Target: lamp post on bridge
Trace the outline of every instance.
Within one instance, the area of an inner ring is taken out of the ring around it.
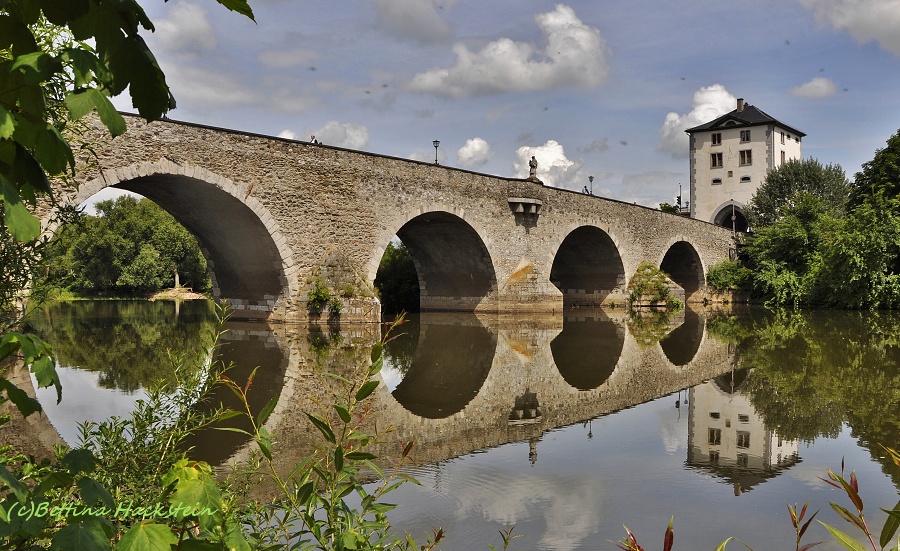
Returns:
[[[594,180],[594,176],[592,175],[589,176],[590,190],[590,195],[593,195],[593,189],[592,184]]]
[[[433,140],[433,145],[435,149],[435,159],[434,164],[438,165],[438,149],[440,144],[440,140]]]

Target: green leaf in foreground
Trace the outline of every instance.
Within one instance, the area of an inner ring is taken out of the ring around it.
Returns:
[[[888,514],[888,516],[883,527],[880,537],[880,544],[882,548],[886,547],[893,538],[900,526],[900,502],[898,502],[892,511],[881,509]]]
[[[826,529],[828,529],[837,542],[850,551],[866,551],[864,547],[852,537],[845,533],[823,522],[819,521]]]
[[[379,385],[379,381],[368,381],[360,387],[355,396],[356,401],[361,401],[371,395]]]
[[[171,551],[171,546],[178,543],[178,538],[168,526],[160,524],[144,523],[138,523],[126,532],[116,547],[116,551]]]
[[[50,551],[76,549],[80,551],[107,551],[111,549],[109,540],[98,520],[93,517],[76,522],[71,522],[55,533],[52,537]]]

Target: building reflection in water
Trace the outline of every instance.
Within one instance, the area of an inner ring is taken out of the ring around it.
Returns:
[[[742,369],[722,375],[689,390],[689,423],[687,467],[706,472],[733,485],[735,497],[748,491],[785,470],[800,462],[798,441],[782,439],[775,431],[766,429],[763,420],[756,412],[748,397],[741,394],[740,387],[748,375],[748,370]]]

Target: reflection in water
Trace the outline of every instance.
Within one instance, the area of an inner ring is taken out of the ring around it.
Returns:
[[[209,353],[209,344],[217,323],[213,305],[208,301],[187,301],[179,304],[171,301],[78,301],[51,304],[31,320],[34,330],[52,345],[63,387],[63,400],[56,405],[54,389],[41,389],[36,392],[48,418],[67,444],[76,445],[79,437],[78,425],[86,420],[100,421],[112,416],[129,416],[136,400],[146,397],[144,389],[173,377],[173,361],[183,361],[188,365],[205,361]],[[287,360],[269,328],[259,325],[228,322],[215,359],[225,366],[229,377],[241,384],[246,381],[253,369],[260,366],[249,396],[252,411],[258,412],[270,399],[281,391]],[[246,438],[234,432],[208,431],[192,438],[188,444],[197,448],[196,458],[218,463],[246,444]],[[235,409],[238,405],[232,393],[220,388],[212,392],[208,404],[224,404]],[[170,357],[170,351],[177,351],[182,359]]]
[[[684,322],[660,340],[660,344],[667,358],[676,366],[683,366],[689,364],[696,354],[700,347],[704,332],[704,319],[695,311],[690,308],[686,308],[682,311]]]
[[[156,380],[165,379],[171,375],[170,349],[189,358],[201,357],[208,346],[202,337],[211,335],[215,325],[214,307],[209,301],[188,301],[176,307],[176,303],[167,301],[77,301],[51,304],[30,318],[35,333],[52,344],[55,357],[60,366],[77,366],[79,370],[97,373],[97,383],[100,387],[132,393]]]
[[[497,343],[497,335],[480,324],[474,316],[460,317],[465,323],[453,323],[453,319],[440,318],[443,323],[428,323],[429,317],[425,313],[421,318],[410,320],[411,325],[420,324],[418,328],[409,330],[410,335],[404,335],[388,345],[391,349],[396,341],[400,344],[400,350],[407,351],[413,334],[418,334],[418,342],[414,352],[407,363],[397,362],[399,368],[405,370],[402,380],[392,392],[395,399],[409,411],[424,418],[437,419],[447,417],[462,410],[478,393],[490,371]]]
[[[228,367],[226,371],[227,376],[240,384],[246,382],[252,372],[256,370],[248,400],[252,412],[256,416],[270,400],[281,392],[288,360],[273,337],[272,331],[252,323],[231,322],[225,325],[226,332],[222,338],[216,359]],[[197,450],[196,458],[218,466],[249,442],[246,435],[210,428],[193,435],[186,443]],[[210,406],[221,404],[236,410],[243,410],[243,406],[233,393],[222,387],[215,387],[207,402]],[[248,419],[240,417],[228,421],[228,426],[250,431],[252,427]]]
[[[693,387],[689,392],[689,444],[687,466],[709,473],[733,486],[735,497],[755,487],[800,462],[798,441],[785,439],[774,430],[767,428],[762,417],[758,415],[749,398],[740,392],[741,385],[747,378],[748,370],[744,369],[716,378],[712,381]]]
[[[709,318],[686,311],[684,321],[668,337],[658,326],[644,334],[661,335],[660,346],[641,346],[635,335],[608,320],[516,320],[509,322],[474,317],[429,317],[401,329],[410,335],[390,343],[386,356],[394,381],[372,395],[379,426],[395,425],[398,439],[415,438],[416,476],[424,486],[407,485],[390,497],[402,505],[390,513],[393,524],[420,537],[440,525],[448,531],[445,549],[472,549],[498,543],[497,531],[513,524],[523,537],[514,543],[518,549],[591,550],[622,535],[622,523],[642,534],[660,530],[675,513],[683,547],[713,549],[727,536],[735,536],[757,548],[781,548],[795,536],[779,504],[810,500],[819,507],[834,497],[818,481],[826,466],[836,468],[842,457],[866,484],[866,499],[876,506],[896,503],[898,468],[885,459],[880,446],[900,444],[895,412],[900,410],[900,316],[882,313],[750,312]],[[267,326],[237,325],[223,354],[233,354],[240,344],[248,347],[236,357],[235,377],[263,364],[255,382],[257,408],[275,393],[282,393],[272,429],[279,443],[275,455],[290,468],[303,459],[315,437],[295,440],[292,432],[305,432],[302,412],[314,401],[327,404],[332,391],[320,372],[364,366],[373,339],[349,326],[308,333],[306,327],[278,328],[280,349]],[[171,303],[146,328],[109,321],[88,306],[85,315],[61,310],[47,313],[66,357],[96,357],[119,370],[104,380],[123,380],[132,359],[118,360],[105,355],[124,341],[99,339],[130,334],[158,346],[175,318]],[[243,443],[223,441],[224,432],[198,438],[214,449],[209,458],[224,457]],[[85,321],[86,338],[55,323],[63,319],[88,319],[105,330],[92,330]],[[91,399],[99,405],[108,390],[94,387]],[[823,506],[822,520],[834,524],[842,522]],[[93,351],[72,349],[79,341],[92,343]],[[765,483],[765,491],[734,498]],[[65,380],[63,407],[71,397]],[[141,389],[141,378],[124,386]],[[811,541],[828,538],[821,533],[811,534]],[[774,507],[759,507],[759,496]],[[55,395],[44,406],[52,412]]]
[[[601,312],[594,318],[565,318],[562,331],[550,344],[554,360],[561,375],[573,387],[579,390],[589,390],[597,388],[608,379],[613,372],[623,349],[625,332],[623,327],[615,323]]]

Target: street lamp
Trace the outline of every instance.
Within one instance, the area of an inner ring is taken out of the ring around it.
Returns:
[[[438,162],[438,149],[440,144],[440,140],[433,140],[433,145],[435,149],[435,160],[434,162],[437,166]]]
[[[589,176],[590,190],[590,195],[593,195],[593,190],[592,185],[594,178],[593,174]]]

